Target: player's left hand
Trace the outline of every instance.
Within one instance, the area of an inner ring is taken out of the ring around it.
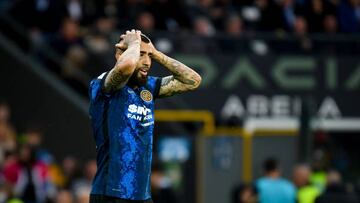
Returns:
[[[151,58],[156,59],[159,54],[159,52],[155,47],[152,42],[149,43],[150,49],[150,54],[149,54]]]

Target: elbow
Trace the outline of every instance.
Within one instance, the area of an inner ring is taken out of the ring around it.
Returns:
[[[199,74],[195,74],[197,75],[194,77],[194,84],[192,90],[193,88],[193,90],[198,88],[200,86],[202,79],[202,78]]]

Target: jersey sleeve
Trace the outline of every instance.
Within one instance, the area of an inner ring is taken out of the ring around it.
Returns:
[[[109,72],[104,72],[106,73],[101,74],[98,78],[94,79],[90,82],[89,93],[90,100],[93,101],[97,100],[102,96],[109,96],[106,94],[102,92],[104,91],[102,91],[105,79],[108,73]]]
[[[155,99],[158,98],[159,93],[161,84],[161,79],[163,78],[159,77],[149,77],[148,82],[148,86]]]

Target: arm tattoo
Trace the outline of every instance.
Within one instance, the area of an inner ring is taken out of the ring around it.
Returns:
[[[185,85],[178,80],[172,75],[170,76],[169,76],[162,78],[161,83],[161,85],[159,95],[160,99],[162,97],[166,97],[171,96],[175,94],[191,90],[191,88],[187,85]]]
[[[159,96],[162,97],[171,96],[177,93],[185,92],[191,90],[196,89],[199,85],[201,81],[201,79],[200,75],[193,70],[182,63],[165,55],[166,54],[161,54],[161,56],[159,60],[158,61],[168,69],[174,75],[162,78],[161,88],[160,89]]]
[[[109,73],[107,77],[105,79],[104,87],[104,92],[109,93],[113,91],[115,91],[119,89],[125,85],[132,74],[135,68],[135,66],[131,67],[127,67],[123,65],[125,60],[130,60],[134,62],[135,63],[139,60],[140,52],[140,46],[132,46],[134,47],[129,47],[125,52],[121,54],[120,58],[117,61],[114,67]]]

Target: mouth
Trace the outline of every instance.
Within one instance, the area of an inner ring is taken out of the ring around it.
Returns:
[[[148,69],[144,68],[140,68],[139,71],[142,76],[147,76],[148,74]]]

